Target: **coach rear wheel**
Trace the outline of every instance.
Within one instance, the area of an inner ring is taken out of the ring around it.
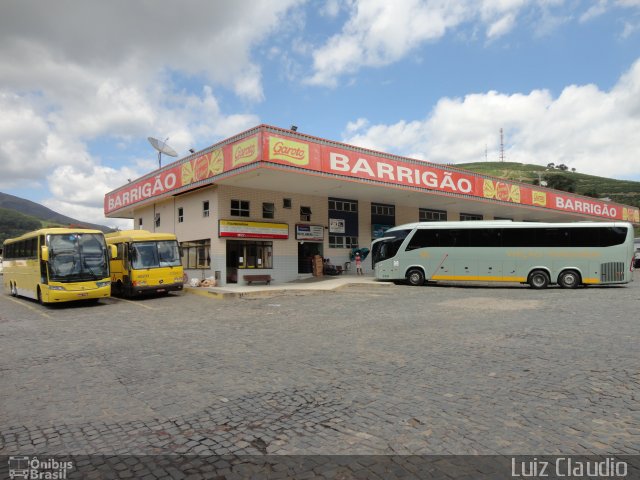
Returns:
[[[558,276],[558,281],[559,285],[563,288],[575,288],[581,283],[581,279],[579,273],[575,271],[569,270],[561,273],[559,277]]]
[[[528,282],[531,287],[535,289],[544,289],[549,285],[550,281],[549,275],[545,271],[539,270],[535,270],[537,271],[532,272],[529,276]]]
[[[407,274],[407,280],[410,285],[415,286],[420,286],[424,285],[425,279],[423,272],[419,269],[411,269]]]

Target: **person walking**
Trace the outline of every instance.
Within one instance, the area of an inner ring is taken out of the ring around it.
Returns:
[[[356,253],[355,257],[356,273],[358,275],[363,275],[363,273],[361,259],[360,253]]]

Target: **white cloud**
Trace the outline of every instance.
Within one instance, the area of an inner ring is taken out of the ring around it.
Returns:
[[[640,8],[640,0],[598,0],[598,2],[592,5],[578,18],[581,23],[587,22],[608,12],[615,8],[628,9],[636,9]],[[625,26],[621,37],[625,38],[635,30],[634,25],[637,29],[637,25],[632,22],[624,21]]]
[[[624,39],[628,38],[635,33],[640,30],[640,20],[636,20],[635,22],[631,21],[625,21],[624,23],[624,27],[622,32],[620,35],[621,38]]]
[[[487,38],[492,39],[505,34],[515,27],[518,12],[533,3],[533,0],[497,0],[445,2],[434,0],[408,0],[400,2],[390,2],[383,0],[357,0],[352,3],[349,20],[345,24],[341,32],[332,37],[322,46],[313,52],[313,74],[305,81],[313,85],[336,86],[340,76],[351,74],[363,67],[378,67],[388,65],[401,59],[420,45],[443,37],[447,32],[465,23],[480,22],[486,29]]]
[[[122,153],[122,159],[127,161],[127,147],[131,141],[151,135],[170,136],[172,146],[180,152],[205,145],[259,123],[258,116],[250,114],[225,114],[219,105],[213,88],[228,88],[248,103],[264,99],[260,67],[251,56],[252,48],[280,27],[282,18],[294,6],[294,0],[273,3],[266,0],[248,2],[192,0],[178,3],[165,1],[132,3],[121,0],[108,2],[59,0],[55,5],[29,1],[4,3],[0,20],[0,127],[0,163],[3,167],[0,188],[47,183],[54,197],[48,201],[50,205],[73,206],[80,219],[94,221],[96,207],[101,210],[103,194],[143,172],[143,168],[114,170],[104,167],[88,145],[95,139],[109,139]],[[191,76],[206,84],[200,93],[185,92],[176,81]]]
[[[105,193],[127,183],[128,179],[137,177],[139,173],[137,169],[126,167],[118,169],[102,166],[93,166],[80,168],[69,165],[62,165],[52,170],[48,177],[48,184],[53,197],[46,199],[42,203],[53,210],[81,221],[113,227],[126,228],[132,228],[131,220],[113,219],[104,218],[103,204]]]
[[[47,164],[43,151],[46,147],[49,127],[35,107],[24,101],[17,95],[0,91],[0,152],[0,158],[2,166],[2,175],[0,179],[0,187],[7,188],[14,180],[25,181],[31,181],[41,178],[41,173]]]
[[[640,0],[616,0],[616,4],[622,7],[627,7],[631,8],[640,7]]]
[[[598,2],[592,5],[580,16],[579,21],[582,23],[586,22],[603,14],[607,11],[608,4],[608,0],[599,0]]]
[[[348,122],[348,123],[346,127],[346,134],[349,135],[354,133],[366,127],[369,123],[368,119],[362,118],[358,118],[356,121],[352,122]]]
[[[580,172],[611,177],[640,178],[640,134],[640,58],[630,68],[610,91],[603,91],[592,85],[568,85],[556,99],[547,90],[535,90],[527,94],[502,94],[494,91],[468,95],[463,98],[442,98],[425,120],[405,121],[390,125],[369,125],[362,119],[353,122],[344,141],[361,146],[442,163],[459,163],[484,161],[485,147],[489,152],[489,160],[498,160],[499,129],[503,127],[505,134],[506,160],[533,164],[563,163]]]
[[[573,9],[581,8],[580,2],[570,3],[563,0],[464,0],[445,2],[438,0],[405,0],[401,2],[391,2],[384,0],[353,0],[349,5],[349,16],[341,31],[313,51],[313,71],[304,82],[313,85],[335,87],[343,76],[353,75],[361,69],[368,67],[376,68],[386,66],[401,60],[422,46],[440,39],[449,33],[467,27],[473,32],[468,38],[476,38],[475,30],[484,30],[486,41],[493,41],[510,33],[517,28],[520,16],[536,37],[545,36],[574,19]],[[603,0],[587,9],[579,18],[583,23],[613,8],[635,8],[640,6],[640,0],[619,0],[612,4]],[[637,23],[627,21],[621,34],[624,39],[629,36],[637,29]]]
[[[499,37],[508,33],[514,27],[516,18],[515,14],[511,13],[501,17],[501,18],[494,22],[490,25],[487,31],[487,39],[493,39]]]
[[[108,218],[104,218],[103,207],[85,207],[72,202],[68,202],[63,199],[55,198],[50,198],[39,203],[57,212],[83,222],[106,226],[112,228],[118,228],[121,230],[134,229],[133,220],[129,219]]]
[[[327,0],[324,4],[320,9],[320,13],[324,16],[333,18],[337,17],[341,9],[340,0]]]

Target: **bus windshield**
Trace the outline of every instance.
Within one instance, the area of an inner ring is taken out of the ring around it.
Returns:
[[[403,230],[389,231],[385,232],[385,237],[373,243],[372,248],[372,262],[374,266],[378,262],[391,258],[395,256],[404,240],[411,231],[410,229],[401,229]]]
[[[137,242],[133,243],[131,249],[131,267],[134,269],[142,269],[179,266],[181,265],[178,243],[174,240],[168,241],[159,241]]]
[[[108,264],[104,239],[101,234],[85,233],[72,233],[68,234],[47,234],[47,243],[49,250],[49,277],[50,281],[70,282],[87,281],[101,279],[109,276]]]

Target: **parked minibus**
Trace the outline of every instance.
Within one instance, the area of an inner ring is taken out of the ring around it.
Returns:
[[[105,236],[108,244],[114,246],[117,251],[116,256],[111,261],[111,277],[113,294],[127,297],[136,296],[148,293],[156,294],[182,290],[184,282],[184,272],[181,262],[179,246],[175,235],[168,233],[157,233],[144,230],[129,230],[110,233]]]

